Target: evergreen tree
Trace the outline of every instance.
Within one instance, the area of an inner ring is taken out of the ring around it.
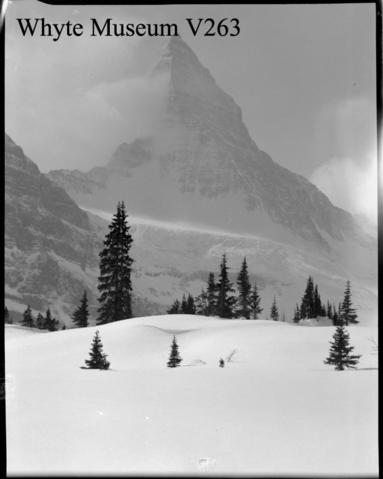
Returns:
[[[219,280],[217,284],[218,297],[217,298],[217,313],[219,317],[226,318],[234,318],[234,310],[236,299],[232,294],[234,291],[232,284],[229,279],[228,274],[228,268],[226,259],[226,255],[224,253],[220,267],[220,273]]]
[[[169,314],[179,314],[180,312],[181,306],[179,301],[177,300],[175,300],[172,305],[167,312]]]
[[[345,325],[358,323],[359,321],[356,320],[357,316],[356,311],[352,306],[351,295],[351,284],[349,280],[346,283],[346,287],[345,289],[343,302],[340,308],[340,316],[341,320]]]
[[[167,366],[171,368],[178,367],[182,360],[179,354],[178,347],[175,336],[173,336],[173,340],[171,346],[171,350],[168,362],[167,361]]]
[[[306,305],[302,297],[299,314],[301,319],[303,319],[307,317],[307,310]]]
[[[322,315],[322,306],[321,299],[319,294],[317,285],[316,284],[314,289],[313,308],[313,317],[315,318]]]
[[[279,320],[279,312],[277,306],[276,299],[275,296],[271,307],[270,314],[270,316],[272,320],[277,321]]]
[[[336,370],[343,370],[346,368],[355,368],[359,361],[360,355],[352,355],[351,353],[355,347],[349,345],[349,335],[345,328],[343,324],[337,326],[337,327],[333,337],[333,341],[330,345],[329,355],[323,363],[328,364],[334,365]]]
[[[242,317],[246,319],[250,319],[251,309],[251,287],[249,279],[248,269],[247,265],[246,258],[244,258],[242,264],[237,280],[237,285],[239,293],[237,303],[237,308],[236,313],[238,317]]]
[[[215,284],[215,280],[214,273],[210,272],[209,275],[208,279],[207,292],[207,315],[209,316],[213,316],[216,314],[217,302],[217,285]]]
[[[187,301],[187,306],[186,308],[187,314],[195,314],[196,312],[195,304],[193,296],[190,294],[188,294]]]
[[[89,312],[88,307],[88,301],[86,291],[84,291],[79,307],[74,311],[72,318],[73,322],[78,326],[76,327],[87,327],[88,325]]]
[[[329,301],[327,301],[327,305],[326,314],[329,319],[333,319],[333,314],[332,307]]]
[[[263,310],[264,309],[260,307],[260,301],[261,299],[258,293],[257,284],[255,280],[254,282],[253,289],[251,293],[250,299],[250,303],[252,316],[253,319],[258,319],[258,317]]]
[[[188,310],[188,305],[187,301],[186,296],[187,295],[183,294],[181,303],[181,307],[180,310],[181,314],[187,314]]]
[[[42,329],[47,329],[50,331],[57,331],[58,327],[59,321],[57,320],[53,317],[52,316],[50,309],[48,308],[46,312],[46,315],[44,319],[44,328]]]
[[[34,326],[34,320],[32,312],[30,305],[28,305],[26,310],[24,311],[23,316],[22,324],[23,326],[32,327]]]
[[[208,299],[207,292],[203,289],[202,288],[201,294],[195,298],[195,308],[196,314],[203,315],[208,315]]]
[[[337,326],[341,324],[340,317],[337,309],[334,302],[332,309],[332,317],[333,325]]]
[[[127,216],[124,203],[123,201],[118,203],[116,212],[109,227],[109,231],[104,242],[104,247],[100,254],[100,272],[98,288],[101,294],[98,299],[100,306],[98,310],[99,314],[98,320],[98,324],[103,324],[133,317],[132,316],[131,304],[132,298],[131,269],[133,260],[130,256],[130,249],[133,240],[129,231],[130,227],[127,223]]]
[[[298,323],[301,319],[300,309],[297,303],[296,306],[293,319],[294,323]]]
[[[13,324],[13,320],[6,305],[4,307],[4,322],[7,324]]]
[[[310,275],[307,281],[306,288],[301,304],[300,313],[301,318],[312,318],[314,314],[314,286],[313,279]]]
[[[90,369],[98,369],[105,370],[109,369],[110,364],[107,360],[107,355],[103,353],[103,346],[99,335],[99,331],[97,330],[94,337],[91,345],[91,349],[89,354],[91,359],[85,360],[86,366]]]
[[[39,329],[44,329],[45,325],[45,319],[43,315],[39,312],[36,319],[36,327]]]

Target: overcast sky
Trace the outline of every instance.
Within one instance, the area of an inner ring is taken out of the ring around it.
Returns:
[[[10,1],[6,18],[6,130],[43,172],[59,168],[75,168],[86,170],[93,166],[106,164],[118,144],[142,134],[155,107],[156,91],[145,77],[154,65],[164,39],[148,39],[136,37],[114,38],[65,38],[55,42],[45,37],[22,38],[16,17],[43,17],[52,22],[72,21],[87,24],[91,16],[101,20],[111,16],[116,22],[176,22],[180,27],[180,33],[223,89],[232,96],[242,109],[244,121],[257,145],[280,164],[307,177],[321,188],[335,204],[355,213],[364,213],[376,218],[376,103],[375,4],[313,5],[226,5],[114,6],[53,7],[30,0]],[[242,33],[236,37],[193,37],[186,27],[185,17],[239,18]]]

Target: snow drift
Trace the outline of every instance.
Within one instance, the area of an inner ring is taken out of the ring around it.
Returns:
[[[356,353],[363,355],[358,370],[339,372],[324,364],[334,327],[313,328],[263,320],[229,320],[182,315],[130,319],[102,326],[30,335],[18,334],[14,326],[6,326],[7,418],[7,456],[9,474],[165,474],[194,473],[307,474],[376,474],[378,469],[377,392],[377,356],[370,338],[378,336],[375,328],[358,326],[348,328]],[[112,368],[108,371],[82,370],[97,328]],[[166,367],[172,336],[176,335],[182,360],[181,367],[172,370]],[[234,351],[233,359],[222,368],[217,367],[220,357],[227,359]]]

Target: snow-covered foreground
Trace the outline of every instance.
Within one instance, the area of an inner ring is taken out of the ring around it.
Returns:
[[[375,328],[356,326],[348,329],[356,352],[363,355],[358,370],[338,372],[323,364],[334,327],[306,327],[268,321],[221,320],[196,316],[176,315],[132,319],[98,327],[28,335],[13,326],[6,326],[7,423],[8,474],[71,474],[146,473],[313,474],[378,474],[378,429],[377,356],[369,338],[378,336]],[[112,368],[108,371],[79,369],[84,363],[97,328]],[[166,368],[173,333],[176,334],[183,361],[178,369]],[[233,350],[238,350],[225,368],[218,368],[218,359],[227,357]]]

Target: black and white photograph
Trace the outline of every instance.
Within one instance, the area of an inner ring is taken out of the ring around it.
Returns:
[[[106,475],[177,476],[378,477],[378,128],[377,3],[207,4],[128,5],[10,0],[2,2],[2,26],[4,36],[5,162],[5,280],[4,305],[6,438],[7,476],[87,476]]]

